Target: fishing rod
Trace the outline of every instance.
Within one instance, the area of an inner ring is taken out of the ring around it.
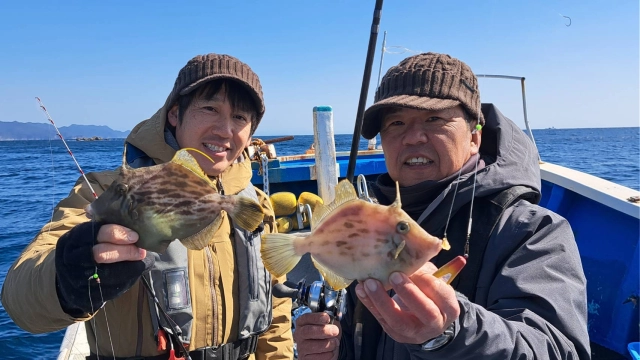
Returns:
[[[58,136],[62,141],[66,148],[69,154],[75,163],[79,171],[83,177],[96,200],[98,197],[96,193],[90,184],[84,172],[81,168],[75,157],[63,137],[47,110],[39,97],[35,97],[40,107],[46,115],[50,123],[52,124],[56,131]]]
[[[383,3],[383,0],[376,0],[369,41],[361,90],[355,125],[351,149],[347,172],[347,177],[351,183],[353,180],[362,127],[364,110],[366,103],[375,51],[380,22]]]
[[[42,109],[50,123],[52,124],[56,131],[58,136],[65,146],[67,151],[73,160],[95,199],[99,198],[91,185],[84,172],[73,154],[64,138],[39,97],[35,97],[40,108]],[[93,303],[90,292],[90,282],[94,281],[97,283],[100,293],[101,300],[104,305],[105,302],[103,297],[100,278],[98,274],[98,268],[96,264],[94,274],[89,277],[87,281],[89,282],[89,300],[91,304],[92,311],[93,313]],[[103,312],[105,316],[107,331],[111,348],[112,354],[115,354],[113,347],[113,343],[108,320],[106,309],[104,309]],[[94,324],[94,330],[96,337],[96,351],[98,351],[97,341],[98,341],[97,331],[95,328],[95,318],[93,318]]]

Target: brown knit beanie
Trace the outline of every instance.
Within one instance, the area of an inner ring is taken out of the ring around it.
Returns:
[[[448,55],[428,52],[409,57],[387,71],[376,92],[374,104],[365,111],[362,129],[362,136],[367,139],[375,137],[380,130],[382,118],[380,110],[386,107],[402,107],[421,110],[437,111],[462,105],[468,113],[482,125],[484,125],[484,119],[481,112],[480,96],[477,79],[468,65],[459,60]]]
[[[250,67],[236,58],[228,55],[210,53],[206,55],[199,55],[193,58],[180,70],[175,82],[174,86],[167,100],[166,104],[167,108],[171,107],[179,97],[188,93],[207,82],[212,80],[221,79],[230,79],[238,82],[246,87],[253,96],[257,111],[256,123],[251,126],[255,129],[264,115],[265,109],[262,90],[259,78]]]

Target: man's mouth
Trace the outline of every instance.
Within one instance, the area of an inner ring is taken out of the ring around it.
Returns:
[[[406,165],[413,166],[428,165],[433,163],[433,160],[428,159],[424,157],[415,157],[408,159],[405,163]]]
[[[215,153],[223,152],[227,150],[227,149],[228,148],[206,143],[203,144],[203,145],[210,150]]]

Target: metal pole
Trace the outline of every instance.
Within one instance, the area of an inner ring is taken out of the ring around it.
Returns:
[[[350,155],[347,173],[347,177],[351,183],[353,180],[361,133],[364,110],[366,103],[371,74],[375,48],[378,34],[383,2],[383,0],[376,0],[369,41],[364,73],[359,102]]]
[[[495,78],[513,80],[520,80],[521,82],[522,94],[523,108],[525,125],[527,129],[529,136],[537,150],[537,146],[531,129],[529,125],[526,106],[525,81],[525,77],[518,76],[498,75],[476,74],[476,77],[481,78],[479,77],[486,78]],[[539,160],[541,160],[539,152],[538,151],[538,156]]]
[[[381,77],[382,66],[383,64],[384,52],[385,54],[386,39],[387,31],[385,31],[383,36],[383,40],[382,44],[380,61],[378,77],[377,85],[376,87],[377,89],[380,85]]]
[[[376,88],[376,92],[378,88],[379,88],[381,80],[381,74],[383,62],[384,55],[385,51],[386,39],[387,32],[385,31],[384,33],[381,51],[380,63],[379,68],[378,78]],[[371,139],[369,139],[368,144],[368,150],[375,150],[376,146],[376,138],[375,136]]]
[[[522,97],[523,105],[524,121],[530,137],[533,142],[533,143],[537,151],[537,146],[531,129],[528,122],[527,111],[526,103],[525,86],[525,78],[523,77],[522,76],[521,81]],[[538,150],[538,157],[539,161],[541,160],[540,155]]]

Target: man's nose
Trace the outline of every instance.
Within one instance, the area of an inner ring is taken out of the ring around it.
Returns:
[[[405,144],[413,144],[428,143],[428,138],[427,133],[421,126],[415,125],[411,125],[413,126],[408,126],[403,137]]]
[[[230,115],[222,115],[216,123],[212,125],[211,130],[214,134],[225,138],[233,136],[233,122]]]

